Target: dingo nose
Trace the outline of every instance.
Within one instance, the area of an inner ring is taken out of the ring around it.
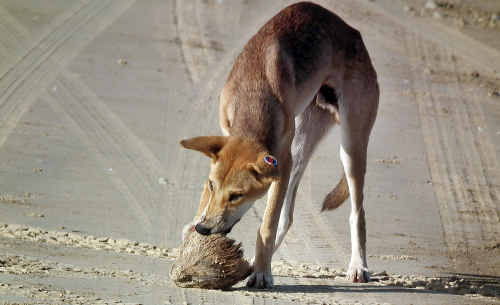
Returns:
[[[203,235],[209,235],[211,233],[211,229],[206,227],[199,223],[195,226],[195,230],[199,233]]]

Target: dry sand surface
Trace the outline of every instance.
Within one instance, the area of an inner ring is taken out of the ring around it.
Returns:
[[[344,279],[349,256],[348,203],[331,213],[319,213],[321,201],[340,176],[338,131],[334,130],[315,153],[298,190],[294,224],[273,261],[275,288],[263,291],[247,289],[242,282],[228,291],[177,288],[168,276],[177,254],[183,226],[193,217],[209,164],[203,155],[181,149],[178,140],[191,136],[219,134],[217,120],[219,92],[238,52],[258,27],[291,1],[196,0],[192,1],[134,0],[73,0],[34,1],[2,0],[0,4],[0,304],[500,304],[500,227],[499,223],[500,173],[500,1],[440,0],[318,0],[361,31],[378,73],[382,92],[379,113],[370,144],[365,198],[368,232],[368,263],[373,279],[367,284],[352,284]],[[264,210],[264,201],[257,202],[232,232],[230,237],[242,242],[246,256],[253,256],[255,234]]]

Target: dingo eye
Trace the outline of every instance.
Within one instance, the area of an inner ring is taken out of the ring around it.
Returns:
[[[232,202],[236,201],[242,197],[244,195],[242,194],[236,193],[232,193],[231,195],[230,193],[229,201]]]
[[[214,190],[213,182],[210,180],[209,179],[208,183],[210,191],[213,192]]]

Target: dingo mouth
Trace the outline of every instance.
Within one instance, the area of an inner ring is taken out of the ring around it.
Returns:
[[[217,231],[212,228],[210,228],[201,223],[196,224],[194,228],[199,234],[204,235],[208,235],[217,233],[225,235],[230,233],[231,232],[233,227],[241,220],[239,219],[235,221],[230,227],[220,231]]]

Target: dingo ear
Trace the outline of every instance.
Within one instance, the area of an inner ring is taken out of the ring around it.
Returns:
[[[203,137],[198,137],[182,140],[180,143],[184,148],[189,149],[200,151],[209,157],[215,160],[219,151],[223,148],[223,146],[227,143],[228,137],[224,136],[201,136]]]
[[[280,176],[280,172],[277,158],[267,154],[260,154],[257,161],[248,165],[250,171],[255,175],[258,180],[268,180],[273,181],[277,180]]]

